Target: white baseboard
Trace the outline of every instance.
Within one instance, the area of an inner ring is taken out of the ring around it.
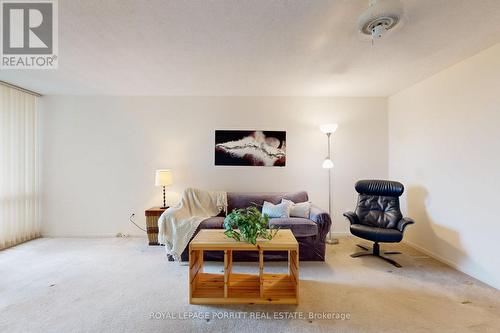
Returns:
[[[477,280],[494,288],[498,290],[498,287],[493,284],[486,281],[480,277],[473,274],[465,270],[457,264],[437,254],[410,241],[404,239],[403,243],[404,243],[411,247],[442,263],[456,270],[465,274],[473,279]]]
[[[441,256],[436,254],[431,251],[416,244],[412,242],[407,240],[403,240],[402,243],[406,244],[415,249],[436,260],[444,264],[462,272],[468,275],[470,275],[462,271],[458,265],[454,263],[449,260],[444,258]]]

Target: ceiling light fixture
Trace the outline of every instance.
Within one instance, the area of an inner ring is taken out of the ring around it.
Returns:
[[[394,28],[401,20],[404,13],[403,6],[400,0],[369,0],[369,7],[358,17],[358,28],[361,33],[367,35],[371,35],[372,45],[375,40],[382,38],[386,32]]]

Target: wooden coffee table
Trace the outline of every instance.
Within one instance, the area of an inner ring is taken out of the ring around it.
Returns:
[[[259,240],[255,246],[243,241],[239,242],[225,236],[222,229],[216,230],[201,230],[191,242],[189,246],[189,291],[191,304],[298,304],[299,292],[299,254],[297,241],[290,230],[279,230],[272,240]],[[232,251],[259,251],[259,274],[240,274],[232,273]],[[288,251],[288,274],[272,274],[264,272],[264,251]],[[224,274],[203,273],[203,251],[224,251]]]

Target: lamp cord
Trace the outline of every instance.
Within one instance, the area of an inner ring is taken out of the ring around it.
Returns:
[[[135,216],[134,212],[133,215],[132,213],[129,219],[132,224],[133,224],[139,229],[147,233],[147,231],[139,226],[133,221],[133,217]]]

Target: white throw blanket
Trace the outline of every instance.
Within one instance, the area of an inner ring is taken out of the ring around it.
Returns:
[[[158,238],[159,243],[165,245],[167,253],[173,256],[174,260],[180,261],[180,257],[200,223],[204,220],[210,217],[217,216],[222,210],[226,210],[227,204],[227,193],[220,191],[207,191],[191,188],[186,188],[182,194],[180,202],[175,206],[168,209],[161,215],[158,221],[158,225],[159,229]]]

